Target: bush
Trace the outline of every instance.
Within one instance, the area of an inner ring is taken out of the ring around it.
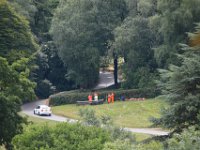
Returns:
[[[158,141],[152,141],[150,142],[145,144],[143,143],[136,145],[135,148],[137,150],[164,150],[164,147],[162,143]]]
[[[150,89],[135,89],[123,90],[119,89],[121,90],[106,90],[108,91],[100,90],[96,92],[99,94],[99,99],[103,99],[105,100],[107,95],[113,91],[115,94],[115,98],[116,100],[120,100],[120,98],[123,94],[126,98],[146,98],[150,98],[154,97],[158,94],[157,91]],[[54,105],[54,106],[58,105],[69,104],[73,104],[77,102],[75,101],[86,101],[88,96],[91,92],[89,91],[79,91],[75,90],[77,91],[72,91],[57,93],[59,94],[52,95],[49,97],[50,101],[50,105]]]
[[[127,131],[120,127],[118,127],[113,124],[113,120],[108,116],[104,116],[98,117],[95,115],[95,111],[93,109],[89,109],[88,108],[84,109],[81,109],[79,113],[83,120],[83,124],[90,126],[102,127],[102,128],[110,133],[110,136],[112,140],[112,142],[117,140],[120,141],[131,143],[135,143],[135,137],[132,133]],[[122,146],[124,143],[119,144]],[[114,142],[113,144],[115,145]]]
[[[195,127],[189,127],[189,129],[185,129],[181,134],[174,134],[173,138],[169,139],[168,142],[168,148],[166,149],[171,150],[199,150],[200,148],[200,132],[199,130],[195,130]]]
[[[133,147],[129,141],[117,140],[113,142],[107,142],[104,146],[103,150],[133,150]]]
[[[108,133],[100,128],[95,127],[83,126],[79,124],[72,124],[62,123],[55,126],[42,125],[31,126],[28,128],[26,130],[23,134],[18,135],[13,138],[12,144],[14,145],[14,149],[17,150],[62,150],[60,149],[69,150],[91,150],[93,149],[98,150],[102,150],[106,142],[110,142],[111,140]]]

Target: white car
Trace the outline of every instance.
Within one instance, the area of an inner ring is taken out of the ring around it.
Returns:
[[[45,105],[38,105],[34,110],[34,114],[41,115],[46,115],[51,116],[51,112],[52,114],[51,109],[49,106]]]

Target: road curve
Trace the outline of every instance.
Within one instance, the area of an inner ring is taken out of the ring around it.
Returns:
[[[76,122],[77,120],[72,119],[56,115],[52,114],[51,116],[43,116],[35,115],[33,112],[34,109],[37,105],[46,104],[46,100],[38,100],[40,101],[36,101],[29,103],[25,104],[20,108],[22,108],[22,112],[27,115],[30,116],[38,117],[38,118],[51,120],[61,122]]]
[[[42,119],[46,119],[60,122],[68,122],[73,123],[79,121],[77,120],[76,120],[60,116],[52,114],[52,116],[42,116],[34,115],[33,113],[33,109],[38,105],[47,103],[46,102],[46,100],[39,100],[41,101],[37,101],[25,104],[22,107],[22,112],[27,115],[30,116],[37,117]],[[141,133],[148,134],[156,136],[161,136],[170,134],[168,133],[170,132],[162,131],[160,129],[148,128],[147,128],[123,128],[127,131],[129,131],[135,133]]]
[[[46,100],[38,100],[40,101],[36,101],[29,103],[25,104],[20,108],[22,108],[22,112],[27,115],[30,116],[38,117],[42,119],[46,119],[61,122],[68,122],[73,123],[78,121],[73,119],[72,119],[56,115],[52,114],[51,116],[42,116],[34,115],[33,112],[34,108],[38,105],[42,104],[46,104]],[[113,73],[111,72],[100,72],[100,77],[98,85],[93,89],[99,89],[104,88],[113,84],[114,84]],[[135,133],[141,133],[153,135],[157,136],[168,135],[169,133],[170,132],[162,131],[157,129],[149,128],[123,128],[127,131],[129,131]]]

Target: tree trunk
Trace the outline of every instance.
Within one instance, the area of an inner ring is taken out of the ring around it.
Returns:
[[[114,54],[114,83],[116,88],[118,88],[118,58],[116,54]]]

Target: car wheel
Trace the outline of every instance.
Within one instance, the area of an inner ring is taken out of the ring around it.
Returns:
[[[35,109],[33,112],[35,116]]]
[[[51,114],[48,115],[51,116]]]

